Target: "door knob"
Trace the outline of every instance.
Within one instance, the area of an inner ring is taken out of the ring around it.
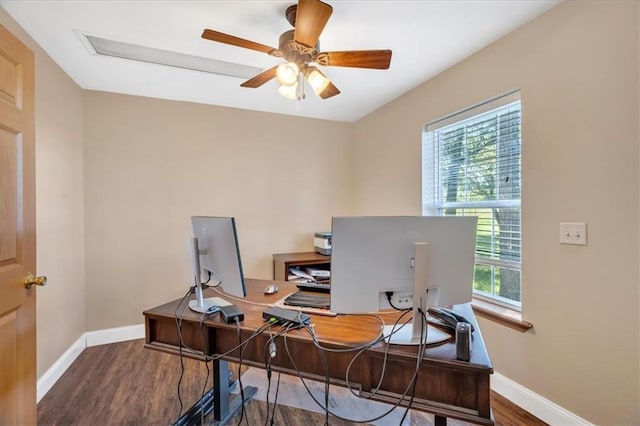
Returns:
[[[24,282],[25,288],[29,289],[34,285],[40,286],[44,286],[46,284],[47,278],[46,276],[41,276],[35,277],[34,275],[30,274],[30,275],[26,277]]]

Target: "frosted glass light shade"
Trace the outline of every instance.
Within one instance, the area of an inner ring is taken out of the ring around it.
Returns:
[[[326,89],[330,82],[330,81],[324,74],[314,67],[310,67],[307,76],[307,80],[314,91],[318,96]]]
[[[278,66],[276,70],[276,78],[278,82],[282,85],[287,86],[291,86],[297,83],[298,76],[299,72],[299,68],[296,63],[291,62],[287,62]]]
[[[297,83],[292,84],[294,85],[281,85],[278,89],[278,93],[284,97],[288,99],[295,100],[297,99]]]

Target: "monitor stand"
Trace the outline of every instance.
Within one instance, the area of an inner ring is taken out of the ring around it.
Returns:
[[[194,235],[191,240],[192,271],[195,289],[196,298],[189,301],[189,308],[196,312],[204,314],[210,314],[219,310],[219,303],[215,300],[219,298],[210,298],[204,299],[203,294],[200,272],[200,263],[199,259],[200,253],[199,246],[197,238]]]
[[[390,325],[384,326],[383,331],[384,338],[386,343],[404,345],[410,345],[431,344],[440,343],[451,339],[451,335],[436,328],[430,325],[426,327],[425,338],[420,338],[420,332],[417,337],[413,337],[413,324],[407,324],[401,329],[399,329],[401,325]],[[416,326],[420,329],[420,323]]]
[[[189,301],[189,308],[194,311],[200,313],[205,313],[210,314],[219,311],[219,298],[204,298],[200,304],[197,298]]]
[[[428,278],[429,245],[425,242],[416,242],[414,245],[414,260],[413,258],[414,272],[413,307],[412,322],[405,325],[400,329],[400,325],[392,325],[384,326],[383,333],[386,342],[391,344],[410,345],[430,344],[439,343],[451,339],[451,335],[432,326],[428,326],[427,321],[428,316],[427,307],[432,306],[438,289],[430,286]],[[424,329],[423,335],[421,337],[421,331]]]

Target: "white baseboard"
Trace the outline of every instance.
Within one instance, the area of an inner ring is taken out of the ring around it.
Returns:
[[[86,347],[94,346],[142,338],[146,335],[144,324],[128,326],[94,331],[84,333],[37,381],[37,401],[39,402],[66,370]],[[592,424],[554,403],[500,374],[495,371],[491,378],[491,389],[498,393],[532,414],[549,424],[556,425],[578,425],[583,426]]]
[[[582,426],[593,425],[591,423],[543,397],[498,373],[494,372],[491,378],[491,389],[498,393],[517,405],[550,425],[577,426]]]
[[[87,347],[119,342],[143,338],[145,337],[145,328],[144,324],[128,326],[108,329],[93,331],[85,333],[87,337]]]
[[[86,332],[75,342],[63,354],[37,381],[37,403],[41,400],[67,369],[82,352],[87,347],[136,339],[145,338],[145,331],[144,324],[139,324],[130,326],[87,332]]]
[[[85,333],[73,343],[53,365],[37,380],[37,402],[41,402],[40,401],[73,362],[82,352],[86,347],[86,333]]]

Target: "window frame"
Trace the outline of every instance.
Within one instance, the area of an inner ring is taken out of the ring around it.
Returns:
[[[516,301],[500,297],[495,290],[495,276],[491,277],[491,294],[478,291],[474,288],[473,293],[474,298],[520,312],[522,307],[522,290],[523,284],[522,267],[522,107],[520,92],[516,90],[462,110],[453,113],[427,124],[423,127],[422,150],[422,174],[423,178],[422,197],[422,215],[443,215],[443,211],[449,208],[481,209],[512,208],[518,208],[518,224],[520,233],[519,240],[519,261],[509,260],[489,259],[476,253],[476,266],[481,265],[487,266],[495,268],[505,267],[519,271],[520,300]],[[449,127],[457,123],[461,125],[465,122],[496,110],[509,108],[513,103],[518,103],[520,115],[519,150],[519,198],[515,200],[488,200],[461,202],[438,202],[437,192],[440,181],[439,171],[436,162],[437,155],[434,151],[436,142],[433,137],[433,132]]]

